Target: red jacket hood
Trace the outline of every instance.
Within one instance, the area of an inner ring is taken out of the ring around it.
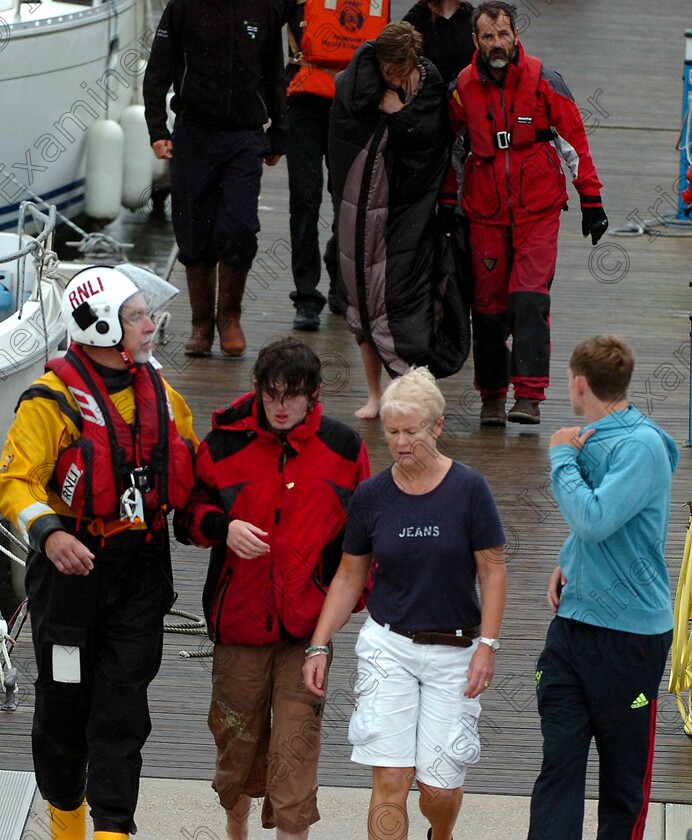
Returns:
[[[302,442],[312,437],[319,429],[322,416],[322,404],[318,401],[307,414],[304,421],[286,433],[276,433],[260,425],[258,414],[259,407],[255,391],[244,394],[235,399],[230,405],[215,411],[212,416],[212,429],[252,433],[259,437],[286,439],[293,449],[299,451]]]

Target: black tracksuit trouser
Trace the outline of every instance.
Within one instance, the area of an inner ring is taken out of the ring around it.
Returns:
[[[33,553],[28,560],[26,582],[37,668],[32,744],[37,783],[43,798],[60,810],[75,810],[86,796],[96,830],[129,833],[133,830],[142,760],[140,752],[151,730],[146,690],[160,668],[163,637],[163,618],[173,599],[168,533],[157,534],[146,543],[146,532],[129,531],[109,538],[104,547],[88,535],[77,535],[95,553],[94,568],[87,576],[60,574],[44,554]]]
[[[332,101],[328,98],[310,94],[297,94],[289,98],[288,107],[290,130],[287,152],[292,270],[296,290],[289,295],[296,308],[305,307],[319,313],[326,302],[325,296],[318,288],[321,275],[319,231],[327,225],[319,212],[322,204],[324,179],[323,164],[327,162],[329,117]],[[337,267],[337,249],[332,225],[332,232],[325,248],[324,261],[330,280],[330,291],[336,281]],[[331,207],[324,213],[328,219],[331,215]]]
[[[538,705],[543,737],[543,765],[532,794],[529,840],[581,840],[584,811],[585,778],[590,741],[595,740],[599,758],[598,840],[642,840],[648,806],[653,758],[658,692],[672,638],[672,631],[656,635],[643,635],[619,631],[556,617],[550,625],[544,649],[538,660],[536,677]]]

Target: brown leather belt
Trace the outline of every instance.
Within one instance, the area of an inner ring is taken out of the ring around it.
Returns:
[[[479,636],[480,628],[476,626],[455,631],[409,631],[392,626],[371,615],[372,620],[394,633],[410,639],[416,644],[433,645],[444,645],[464,647],[468,647],[472,645],[474,639]]]

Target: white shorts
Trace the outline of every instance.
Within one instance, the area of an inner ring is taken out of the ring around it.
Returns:
[[[390,631],[368,618],[360,631],[356,646],[358,674],[355,686],[356,704],[349,726],[348,738],[353,747],[351,759],[357,763],[385,767],[414,767],[418,780],[432,787],[455,788],[463,785],[467,767],[480,759],[478,724],[481,708],[479,700],[466,698],[463,693],[467,686],[467,670],[478,643],[466,648],[441,645],[420,645],[405,637]]]

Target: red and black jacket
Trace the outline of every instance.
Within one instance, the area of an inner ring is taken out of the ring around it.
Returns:
[[[68,388],[79,408],[81,436],[61,453],[55,467],[55,476],[62,499],[79,517],[112,519],[118,518],[121,495],[131,486],[131,472],[138,467],[147,468],[149,476],[149,489],[143,492],[144,509],[151,512],[183,507],[188,499],[194,483],[194,446],[179,434],[173,418],[164,383],[158,371],[149,363],[137,366],[133,378],[136,419],[132,427],[123,418],[108,392],[104,381],[78,344],[72,344],[65,357],[49,361],[46,367],[57,375]]]
[[[521,44],[517,44],[517,61],[509,65],[501,83],[488,74],[477,49],[472,64],[461,71],[451,95],[449,110],[453,133],[459,142],[466,136],[470,149],[460,174],[458,165],[450,167],[443,189],[443,204],[457,199],[457,176],[461,174],[461,201],[464,214],[473,222],[497,225],[512,225],[560,212],[568,198],[561,157],[566,161],[576,189],[583,203],[600,202],[601,185],[590,152],[587,136],[579,110],[561,76],[543,65],[539,59],[525,54]]]
[[[176,535],[212,549],[203,599],[210,637],[216,643],[262,645],[312,634],[328,588],[340,562],[347,506],[355,488],[370,472],[367,450],[359,435],[342,423],[323,416],[321,404],[317,403],[302,423],[285,434],[277,434],[260,426],[255,395],[249,392],[212,416],[212,430],[198,448],[196,485],[182,523],[176,523]],[[267,532],[263,540],[272,547],[266,555],[252,559],[239,558],[226,544],[228,525],[233,518],[247,521]]]

